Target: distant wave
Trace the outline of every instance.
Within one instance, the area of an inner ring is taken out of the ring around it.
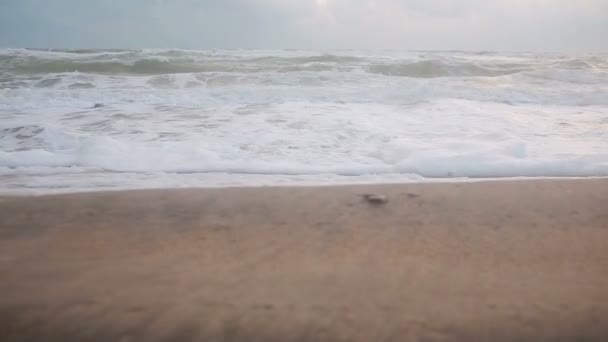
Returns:
[[[25,73],[58,73],[75,72],[105,74],[132,74],[153,75],[187,73],[214,72],[236,72],[249,73],[269,71],[287,72],[292,71],[303,71],[307,70],[314,71],[331,70],[332,66],[314,65],[309,63],[322,63],[318,61],[330,62],[330,58],[320,56],[316,58],[280,59],[275,58],[266,60],[273,63],[255,63],[257,60],[225,61],[163,60],[149,58],[132,61],[82,61],[58,60],[54,61],[42,60],[27,60],[15,61],[5,70],[10,72]]]
[[[105,51],[89,50],[47,51],[15,49],[10,49],[0,53],[0,71],[21,74],[35,74],[75,72],[103,74],[133,74],[152,75],[207,72],[235,72],[250,73],[270,71],[286,72],[295,71],[317,71],[328,70],[335,66],[364,62],[366,59],[350,56],[341,56],[329,54],[306,56],[283,57],[279,56],[253,56],[249,57],[224,55],[210,52],[191,52],[178,50],[154,51],[113,50]]]
[[[379,64],[369,67],[369,72],[390,76],[398,76],[418,78],[455,77],[474,77],[479,76],[488,77],[508,75],[530,70],[533,68],[523,66],[487,68],[471,63],[463,62],[457,63],[440,61],[436,60],[424,60],[426,61],[393,63],[387,64]]]
[[[534,77],[564,79],[569,82],[578,79],[589,80],[588,76],[577,76],[571,72],[593,73],[605,78],[608,71],[608,62],[606,58],[592,57],[586,59],[578,58],[536,61],[532,60],[500,61],[438,57],[433,55],[406,59],[383,59],[368,57],[325,54],[302,56],[241,56],[172,50],[158,52],[122,50],[110,51],[80,50],[67,52],[59,51],[4,50],[0,50],[0,70],[3,75],[24,75],[69,73],[74,72],[111,75],[155,75],[197,73],[241,73],[248,74],[276,72],[282,73],[335,71],[342,72],[361,71],[383,76],[417,78],[464,77],[496,77],[523,73]],[[472,55],[484,57],[489,55]]]
[[[447,98],[511,104],[600,105],[608,104],[608,55],[570,56],[562,55],[444,52],[394,52],[342,51],[325,52],[290,50],[260,51],[254,50],[51,50],[0,49],[0,91],[5,99],[0,106],[10,112],[17,108],[58,106],[62,104],[89,107],[96,103],[141,103],[162,102],[172,95],[171,100],[184,106],[214,105],[239,102],[332,101],[345,103],[368,102],[408,104]]]
[[[207,72],[213,71],[220,72],[228,72],[233,70],[232,66],[228,65],[200,64],[181,61],[177,62],[171,61],[164,61],[148,59],[145,59],[132,62],[113,62],[109,61],[105,62],[69,61],[28,61],[24,63],[18,63],[11,69],[19,72],[30,73],[54,73],[77,72],[90,73],[113,74],[147,74],[151,75],[173,73],[184,73]]]

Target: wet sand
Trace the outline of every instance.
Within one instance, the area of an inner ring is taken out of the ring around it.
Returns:
[[[597,179],[363,186],[181,190],[159,190],[0,198],[0,341],[608,341],[608,180]],[[360,196],[370,192],[388,197],[388,203],[372,204]]]

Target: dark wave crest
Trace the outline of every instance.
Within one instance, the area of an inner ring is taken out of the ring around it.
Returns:
[[[338,71],[342,72],[361,71],[379,75],[416,78],[460,77],[495,77],[522,73],[557,70],[592,72],[608,72],[608,59],[603,57],[568,58],[564,57],[538,58],[519,57],[515,58],[501,57],[494,58],[488,53],[465,55],[449,55],[436,53],[416,54],[404,58],[332,54],[293,54],[289,52],[285,55],[267,55],[262,52],[246,53],[206,50],[197,51],[175,50],[33,50],[0,50],[0,74],[29,75],[79,72],[84,73],[118,75],[153,75],[216,72],[220,73],[297,72],[311,72]]]
[[[523,66],[516,66],[508,67],[500,66],[492,68],[488,67],[484,67],[471,63],[453,63],[436,60],[424,60],[426,61],[395,63],[374,65],[368,68],[369,72],[390,76],[397,76],[417,78],[457,77],[491,77],[500,76],[518,73],[530,69]]]

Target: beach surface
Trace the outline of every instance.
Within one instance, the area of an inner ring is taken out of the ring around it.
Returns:
[[[0,198],[0,341],[608,341],[608,179],[476,182],[472,183],[244,188],[132,191]],[[386,203],[372,203],[364,198],[365,193],[386,196]]]

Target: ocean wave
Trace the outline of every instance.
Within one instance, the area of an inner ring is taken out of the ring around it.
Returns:
[[[331,174],[343,176],[354,176],[392,174],[414,174],[431,178],[454,177],[486,178],[495,177],[563,177],[608,176],[608,153],[559,153],[539,155],[529,150],[527,142],[516,140],[497,141],[490,146],[481,141],[464,149],[439,143],[430,147],[421,142],[417,148],[406,142],[389,145],[379,141],[356,152],[332,159],[324,159],[317,155],[310,155],[307,159],[320,161],[314,164],[284,156],[280,157],[262,152],[270,146],[244,149],[240,147],[194,140],[184,141],[135,141],[103,136],[82,136],[52,127],[31,125],[0,129],[0,141],[5,146],[0,153],[0,168],[4,168],[4,174],[10,173],[11,168],[17,175],[30,168],[82,168],[116,172],[145,173],[213,173],[279,175],[318,175]],[[6,139],[16,141],[13,148],[6,148]]]
[[[410,157],[392,165],[380,163],[359,163],[352,161],[329,165],[312,165],[307,163],[278,161],[267,161],[260,159],[244,159],[224,158],[213,151],[195,150],[185,144],[178,146],[165,146],[159,149],[145,148],[128,146],[85,146],[76,153],[54,152],[41,149],[9,152],[0,151],[0,168],[4,169],[4,174],[22,174],[30,168],[46,168],[49,173],[53,173],[53,168],[92,169],[114,172],[145,173],[218,173],[252,175],[290,175],[294,176],[317,175],[361,176],[391,174],[413,174],[430,178],[452,178],[456,177],[475,178],[530,177],[577,177],[608,176],[608,155],[572,155],[549,158],[517,160],[498,155],[491,158],[484,154],[448,155],[441,153],[435,156],[422,156]]]
[[[234,72],[251,73],[269,71],[287,72],[300,71],[314,71],[329,70],[333,66],[363,62],[364,58],[326,54],[303,56],[267,56],[224,54],[211,51],[155,50],[138,51],[134,50],[112,50],[108,51],[86,50],[55,50],[47,51],[15,49],[5,50],[0,50],[0,70],[5,73],[22,74],[41,74],[74,72],[104,74],[131,74],[152,75],[186,73],[215,72]]]
[[[47,125],[37,124],[21,125],[6,127],[0,127],[0,149],[8,153],[33,150],[49,150],[54,151],[68,149],[78,144],[78,138],[74,135],[60,128]]]
[[[558,69],[543,69],[530,71],[525,73],[524,76],[528,78],[539,80],[558,81],[556,82],[568,83],[581,86],[586,85],[608,85],[608,69],[603,70],[595,69],[574,70],[565,68]],[[605,93],[603,96],[608,97]]]
[[[608,69],[589,64],[584,68],[581,64],[577,66],[567,62],[555,64],[551,67],[534,66],[523,64],[507,64],[481,65],[476,63],[433,60],[389,62],[385,63],[363,62],[336,62],[342,59],[336,56],[326,56],[294,58],[273,58],[233,60],[212,60],[172,59],[156,56],[142,59],[121,61],[117,60],[97,61],[70,60],[18,59],[0,65],[6,74],[55,74],[75,72],[97,74],[122,75],[156,75],[190,73],[224,73],[301,72],[340,71],[345,72],[361,70],[374,74],[415,78],[459,77],[495,77],[530,72],[561,71],[607,73]]]
[[[361,57],[349,56],[344,56],[329,54],[323,54],[321,55],[308,56],[296,57],[287,57],[269,56],[247,59],[244,61],[251,62],[258,62],[266,64],[296,64],[319,63],[335,63],[339,64],[344,63],[352,63],[363,62],[367,60]]]
[[[208,63],[205,64],[186,61],[166,61],[155,59],[143,59],[132,62],[108,61],[101,62],[87,61],[79,61],[59,60],[55,61],[37,60],[19,61],[13,64],[9,70],[21,73],[66,73],[73,72],[107,74],[136,74],[153,75],[177,73],[220,72],[228,72],[235,71],[233,65]]]
[[[63,179],[70,184],[74,172],[82,181],[90,170],[99,174],[130,173],[133,179],[163,177],[168,174],[231,174],[304,176],[318,180],[330,175],[355,176],[413,174],[426,177],[608,176],[608,55],[566,56],[555,55],[445,52],[288,51],[88,50],[46,50],[0,49],[0,175],[6,175],[0,184],[34,184],[37,176],[21,179],[21,175],[43,172],[42,181],[54,173],[67,173]]]
[[[595,56],[571,58],[534,58],[528,57],[508,58],[486,53],[453,55],[436,53],[421,53],[395,56],[353,55],[334,53],[312,53],[300,54],[296,51],[267,53],[203,50],[199,51],[179,50],[45,50],[1,49],[0,54],[0,72],[11,74],[51,74],[75,72],[116,75],[155,75],[189,73],[245,73],[278,72],[282,73],[336,71],[344,72],[363,71],[378,75],[417,78],[460,77],[493,77],[538,71],[564,70],[583,72],[607,72],[608,59],[604,56]]]
[[[531,69],[521,66],[515,66],[504,68],[495,68],[485,67],[472,63],[462,62],[458,63],[435,60],[425,60],[423,61],[394,63],[373,65],[368,68],[369,72],[390,76],[397,76],[417,78],[457,77],[493,77],[519,73]]]
[[[321,62],[314,62],[312,57],[310,62],[299,62],[291,60],[261,64],[251,60],[244,60],[236,61],[230,60],[220,61],[210,60],[206,61],[186,60],[164,60],[157,57],[141,59],[133,61],[91,61],[69,60],[25,60],[13,61],[9,67],[5,67],[6,71],[15,73],[38,74],[79,72],[83,73],[127,75],[131,74],[152,75],[213,72],[236,73],[245,73],[268,72],[276,71],[281,72],[316,71],[331,70],[335,67]]]

